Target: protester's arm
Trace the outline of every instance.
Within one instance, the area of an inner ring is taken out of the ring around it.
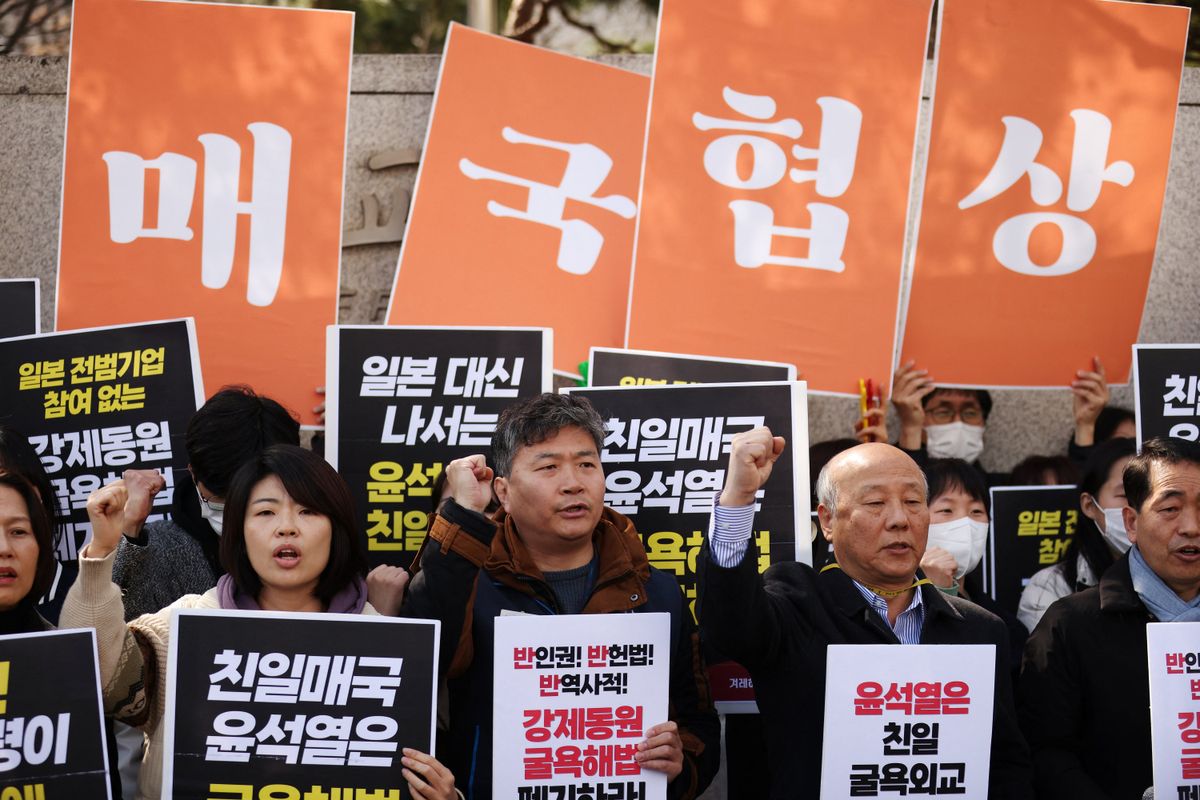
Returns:
[[[923,398],[935,389],[927,371],[916,369],[914,361],[899,366],[894,374],[891,401],[898,414],[900,426],[897,446],[907,452],[923,450],[922,440],[925,418],[923,406]]]
[[[1056,604],[1046,614],[1027,642],[1018,692],[1018,709],[1020,724],[1033,754],[1035,783],[1039,796],[1048,798],[1069,797],[1085,797],[1091,800],[1109,800],[1109,793],[1093,780],[1084,767],[1081,754],[1085,737],[1082,729],[1084,702],[1079,655],[1068,640],[1062,604]]]
[[[764,578],[757,569],[757,549],[751,540],[755,494],[767,480],[773,465],[783,451],[785,441],[764,427],[736,435],[732,440],[729,467],[710,529],[697,564],[698,585],[697,612],[703,637],[721,654],[748,667],[769,660],[780,645],[785,628],[792,635],[805,626],[792,609],[789,600],[767,591]]]
[[[1095,444],[1095,424],[1099,415],[1109,401],[1110,393],[1106,380],[1106,374],[1098,356],[1092,359],[1092,370],[1079,370],[1071,386],[1073,397],[1073,410],[1075,426],[1074,443],[1081,448],[1089,447]]]
[[[446,468],[448,499],[435,518],[421,552],[419,569],[409,582],[400,615],[404,617],[438,619],[442,623],[439,671],[445,676],[452,668],[465,669],[471,656],[467,622],[474,598],[474,584],[488,553],[497,526],[482,514],[492,497],[491,489],[492,471],[481,454],[451,461]],[[464,648],[457,663],[454,659],[461,643]]]

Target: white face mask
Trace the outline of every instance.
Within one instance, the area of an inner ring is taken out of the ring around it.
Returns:
[[[216,503],[211,501],[205,502],[202,496],[197,489],[197,494],[200,499],[200,511],[202,518],[206,520],[219,537],[222,533],[222,528],[224,507],[224,503]]]
[[[948,552],[955,560],[957,564],[955,579],[959,580],[978,565],[984,553],[990,524],[964,517],[947,522],[931,523],[928,530],[927,548],[938,547]]]
[[[925,430],[927,441],[927,452],[931,458],[958,458],[968,462],[974,462],[983,451],[983,443],[984,427],[958,421],[945,424],[927,426]]]
[[[1121,554],[1127,553],[1132,546],[1125,528],[1122,508],[1104,508],[1095,503],[1096,507],[1104,514],[1104,524],[1099,526],[1106,541]]]

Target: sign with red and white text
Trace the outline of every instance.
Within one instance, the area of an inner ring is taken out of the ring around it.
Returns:
[[[832,4],[824,0],[662,0],[660,13],[626,347],[795,363],[814,391],[853,394],[862,375],[890,377],[899,303],[906,220],[932,0],[866,0]]]
[[[1126,383],[1146,298],[1164,198],[1189,20],[1188,8],[1143,3],[1088,0],[943,0],[940,6],[931,138],[902,352],[944,386],[1062,387],[1098,355],[1113,383]]]
[[[493,755],[493,797],[543,796],[552,787],[571,787],[570,796],[638,798],[642,800],[666,800],[666,774],[642,769],[634,757],[649,728],[668,720],[670,648],[670,615],[662,613],[539,616],[516,614],[495,619]]]
[[[1194,622],[1149,623],[1146,628],[1150,687],[1154,796],[1165,798],[1190,797],[1200,791],[1200,623]]]
[[[447,38],[431,118],[387,317],[391,325],[541,326],[554,329],[555,369],[576,374],[591,345],[620,346],[624,329],[649,83],[645,76],[451,24]]]
[[[968,800],[988,800],[996,654],[995,645],[829,645],[823,741],[839,743],[822,751],[821,800],[890,795],[952,795]]]
[[[73,8],[57,288],[57,329],[77,329],[189,316],[195,319],[204,371],[212,387],[246,383],[315,424],[316,387],[323,383],[324,328],[336,322],[339,287],[342,198],[354,16],[349,12],[160,0],[76,0]]]

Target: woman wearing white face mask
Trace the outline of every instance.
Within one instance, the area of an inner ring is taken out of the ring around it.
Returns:
[[[974,467],[959,459],[933,459],[925,471],[930,484],[930,523],[925,554],[921,562],[921,568],[934,584],[944,592],[956,595],[966,593],[961,584],[962,579],[978,565],[986,547],[989,522],[986,487],[982,476]]]
[[[1023,591],[1018,608],[1018,618],[1031,632],[1051,604],[1063,597],[1097,584],[1101,575],[1130,547],[1121,512],[1127,505],[1122,479],[1125,466],[1136,452],[1134,439],[1118,438],[1096,445],[1083,470],[1078,487],[1081,518],[1076,531],[1061,561],[1036,573]]]

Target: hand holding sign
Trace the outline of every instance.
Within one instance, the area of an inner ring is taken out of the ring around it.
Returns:
[[[411,748],[404,748],[402,762],[403,766],[402,773],[414,797],[423,800],[455,800],[459,796],[455,789],[455,781],[453,773],[432,756]]]
[[[460,506],[482,514],[493,498],[491,484],[495,472],[487,466],[485,456],[477,454],[452,461],[446,467],[446,483],[448,495],[454,498]]]
[[[123,481],[116,481],[90,494],[87,501],[87,511],[93,530],[93,537],[84,554],[87,558],[104,558],[117,548],[126,523],[125,507],[129,499],[129,491]]]
[[[773,436],[769,428],[759,427],[733,436],[731,444],[731,454],[724,487],[719,502],[722,506],[732,507],[749,505],[755,502],[757,492],[769,478],[774,464],[784,450],[785,442],[783,437]]]
[[[891,400],[897,411],[900,421],[900,433],[897,445],[903,449],[915,450],[920,448],[924,424],[923,398],[934,389],[934,385],[927,371],[916,369],[915,363],[911,361],[900,366],[895,372]]]
[[[669,721],[654,726],[647,731],[647,738],[638,745],[638,752],[635,758],[643,768],[660,771],[666,774],[668,781],[674,780],[682,771],[683,763],[682,741],[679,736],[677,723]]]

